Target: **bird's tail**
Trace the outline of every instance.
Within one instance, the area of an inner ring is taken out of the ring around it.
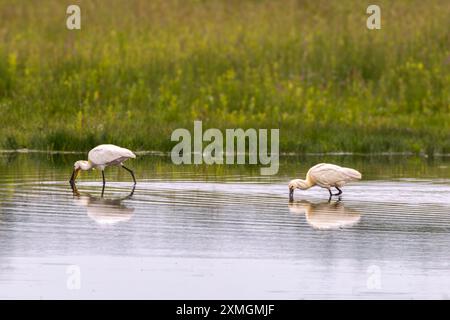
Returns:
[[[361,173],[356,170],[349,168],[344,168],[346,175],[350,177],[351,179],[356,180],[360,180],[362,177]]]
[[[136,155],[131,151],[127,149],[125,149],[126,155],[128,157],[134,159],[136,158]]]

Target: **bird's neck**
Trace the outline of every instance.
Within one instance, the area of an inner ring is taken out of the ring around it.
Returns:
[[[92,169],[93,166],[91,162],[89,161],[83,161],[80,165],[81,170],[87,171],[88,170]]]
[[[310,188],[316,185],[315,181],[310,177],[309,173],[307,173],[306,178],[307,179],[303,180],[307,187],[308,188]]]
[[[310,179],[311,178],[307,177],[306,180],[303,180],[305,185],[306,185],[306,188],[304,189],[308,189],[310,188],[314,185]]]
[[[314,185],[313,184],[309,178],[305,179],[307,180],[298,179],[296,180],[296,184],[297,188],[302,189],[300,190],[305,190],[310,188]]]

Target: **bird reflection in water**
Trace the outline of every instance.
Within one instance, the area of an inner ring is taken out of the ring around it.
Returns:
[[[301,201],[289,202],[289,212],[296,214],[305,214],[306,221],[315,229],[324,230],[334,230],[352,226],[358,223],[362,215],[357,211],[353,209],[345,207],[341,201],[332,202],[312,203],[302,199]]]
[[[133,186],[132,190],[126,197],[112,198],[104,198],[104,187],[102,190],[101,196],[94,196],[88,193],[80,193],[75,184],[72,187],[74,197],[74,201],[76,205],[86,208],[88,217],[90,218],[99,224],[106,225],[110,225],[130,220],[134,212],[134,208],[130,208],[121,203],[123,201],[129,199],[133,196],[135,190],[135,186]]]

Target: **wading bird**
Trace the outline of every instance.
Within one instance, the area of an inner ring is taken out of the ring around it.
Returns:
[[[291,201],[293,200],[294,190],[297,188],[302,190],[306,190],[316,185],[329,190],[329,201],[333,195],[339,196],[342,192],[341,188],[348,182],[362,179],[361,178],[361,173],[353,169],[342,167],[333,164],[321,163],[310,168],[306,175],[306,180],[298,179],[291,180],[289,184],[289,197]],[[337,189],[339,193],[333,194],[331,191],[332,186]]]
[[[134,172],[123,165],[123,162],[131,158],[136,158],[135,154],[131,151],[127,149],[123,148],[110,144],[104,144],[96,147],[91,150],[88,154],[88,161],[80,160],[75,162],[73,171],[72,175],[70,179],[70,184],[73,185],[77,176],[80,170],[86,171],[92,169],[98,169],[102,170],[103,186],[105,186],[105,182],[104,169],[109,166],[120,166],[124,169],[128,171],[131,175],[135,185],[136,181],[134,174]]]

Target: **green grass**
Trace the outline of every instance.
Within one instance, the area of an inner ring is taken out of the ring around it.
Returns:
[[[194,120],[202,120],[204,128],[280,128],[280,150],[284,152],[407,152],[450,153],[450,6],[447,0],[420,1],[416,0],[377,1],[382,11],[382,30],[367,30],[365,9],[371,2],[346,0],[282,1],[177,1],[173,0],[131,1],[62,1],[0,1],[0,149],[30,148],[60,150],[87,150],[99,143],[114,143],[138,150],[170,150],[174,143],[170,141],[170,132],[179,127],[192,128]],[[82,31],[70,31],[65,28],[66,6],[79,3],[82,11]]]

